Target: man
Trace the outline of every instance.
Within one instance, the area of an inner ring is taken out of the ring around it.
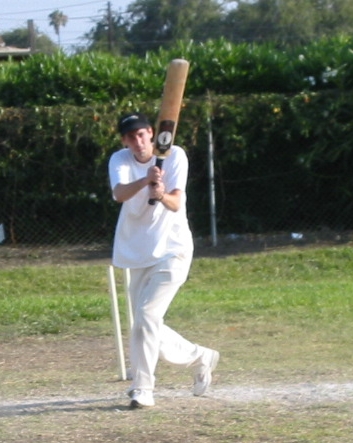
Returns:
[[[159,358],[183,367],[194,367],[194,395],[203,395],[211,383],[213,371],[218,363],[219,352],[189,342],[164,324],[163,320],[169,306],[181,285],[186,281],[193,255],[193,242],[186,214],[186,196],[185,192],[188,170],[188,161],[184,150],[177,146],[171,146],[170,155],[163,161],[163,171],[155,166],[156,159],[153,153],[153,131],[148,119],[144,114],[138,112],[125,115],[119,120],[118,127],[125,148],[114,153],[109,160],[109,176],[114,199],[122,205],[116,229],[113,252],[113,264],[117,267],[130,269],[130,294],[134,322],[130,339],[130,356],[132,383],[128,393],[131,399],[130,408],[154,406],[155,370]],[[153,205],[148,204],[149,199],[153,199],[157,202]]]

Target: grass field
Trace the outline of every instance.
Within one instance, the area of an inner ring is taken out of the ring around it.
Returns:
[[[295,249],[224,257],[195,259],[188,279],[171,306],[165,321],[191,339],[218,348],[222,356],[215,378],[216,388],[294,386],[306,383],[321,386],[329,384],[345,385],[353,379],[353,249],[346,247]],[[291,404],[271,399],[252,402],[215,398],[196,399],[192,397],[173,401],[173,406],[163,394],[155,410],[139,412],[141,426],[136,424],[136,416],[122,409],[117,425],[116,406],[98,404],[72,411],[45,411],[40,414],[5,415],[0,433],[0,442],[54,441],[59,442],[110,441],[141,442],[218,442],[351,443],[353,403],[350,398],[337,402],[327,401],[317,404],[309,402]],[[8,357],[10,350],[18,348],[21,353],[41,345],[51,348],[60,344],[66,350],[92,343],[111,343],[112,331],[106,265],[60,265],[0,269],[0,332],[4,346],[0,352],[0,370],[4,367],[1,397],[4,401],[28,397],[28,382],[23,367],[19,369],[21,376],[14,376]],[[92,387],[98,385],[100,394],[109,392],[106,381],[113,366],[101,366],[99,370],[91,368],[93,355],[98,349],[89,348],[82,358],[79,373],[68,363],[60,370],[60,360],[56,371],[44,373],[38,365],[32,375],[31,393],[37,397],[71,392],[90,395],[97,394]],[[182,390],[188,386],[189,375],[162,365],[158,369],[158,386],[160,390],[178,387]],[[28,431],[27,437],[15,431],[16,423],[24,423]],[[117,270],[118,293],[123,291],[121,276]],[[120,307],[124,315],[125,299],[120,297]],[[107,354],[100,355],[103,361],[112,350],[107,345]],[[111,423],[110,431],[101,423]]]
[[[199,323],[235,323],[251,318],[257,322],[262,319],[272,323],[276,319],[284,324],[299,325],[310,330],[323,328],[323,333],[329,323],[333,329],[340,328],[341,322],[348,325],[353,318],[353,299],[350,295],[353,287],[353,250],[348,248],[313,249],[304,251],[297,250],[211,259],[197,259],[193,263],[189,279],[180,292],[169,313],[169,319],[188,323],[197,317]],[[106,266],[61,266],[24,267],[0,270],[1,285],[0,290],[0,327],[16,334],[42,334],[63,332],[69,328],[83,327],[88,322],[100,322],[110,318],[109,299],[107,295]],[[118,290],[122,293],[121,277],[117,271]]]

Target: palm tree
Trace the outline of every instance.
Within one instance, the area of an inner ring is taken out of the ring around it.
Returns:
[[[68,16],[67,16],[62,12],[58,10],[56,10],[49,14],[48,19],[49,17],[50,21],[49,25],[54,27],[55,32],[58,36],[58,45],[60,48],[60,28],[61,26],[65,26],[68,20]]]

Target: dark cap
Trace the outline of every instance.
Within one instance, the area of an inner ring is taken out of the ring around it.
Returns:
[[[142,114],[143,113],[135,112],[137,113],[133,113],[127,114],[121,117],[118,123],[118,127],[119,133],[123,136],[127,133],[131,131],[138,130],[138,129],[151,127],[151,125],[146,115]]]

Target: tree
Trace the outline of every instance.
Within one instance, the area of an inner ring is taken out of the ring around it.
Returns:
[[[84,40],[88,41],[88,50],[93,51],[107,52],[124,55],[129,53],[129,45],[126,38],[127,25],[120,13],[111,11],[110,8],[100,21],[97,21],[95,26],[90,31],[83,36]]]
[[[353,2],[349,0],[262,0],[252,1],[240,0],[235,8],[229,11],[224,22],[224,36],[233,41],[269,41],[287,44],[302,44],[323,36],[330,36],[344,32],[353,33]]]
[[[277,42],[296,42],[304,40],[312,36],[314,16],[311,4],[311,0],[258,0],[255,2],[243,1],[239,1],[237,7],[231,10],[225,19],[224,28],[225,36],[232,41],[245,41],[249,42],[253,41],[264,42],[268,41]]]
[[[84,38],[89,41],[89,50],[109,51],[125,55],[133,53],[143,56],[147,52],[161,48],[169,49],[178,41],[194,41],[201,42],[222,37],[232,42],[272,42],[281,45],[289,45],[305,44],[317,38],[336,35],[340,33],[353,33],[353,0],[236,0],[135,0],[128,7],[124,14],[110,11],[110,2],[106,14]]]
[[[21,48],[25,48],[29,47],[29,33],[28,28],[18,28],[11,31],[2,34],[2,37],[6,44],[6,45]],[[40,33],[36,29],[36,48],[37,52],[41,52],[49,54],[54,52],[58,49],[56,45],[46,34]]]
[[[55,33],[57,34],[58,38],[58,44],[59,48],[61,46],[60,41],[60,30],[61,26],[65,26],[68,20],[68,16],[67,16],[62,12],[58,10],[56,10],[49,14],[48,19],[49,17],[50,21],[49,25],[54,27]]]
[[[127,36],[128,40],[133,46],[133,51],[142,55],[147,51],[157,49],[160,47],[170,48],[177,40],[188,40],[195,39],[199,41],[211,38],[220,37],[219,28],[223,12],[222,6],[215,0],[135,0],[127,9],[129,25]]]
[[[340,32],[351,33],[353,32],[353,4],[351,0],[312,0],[317,13],[317,29],[320,35],[331,35],[339,30]]]

